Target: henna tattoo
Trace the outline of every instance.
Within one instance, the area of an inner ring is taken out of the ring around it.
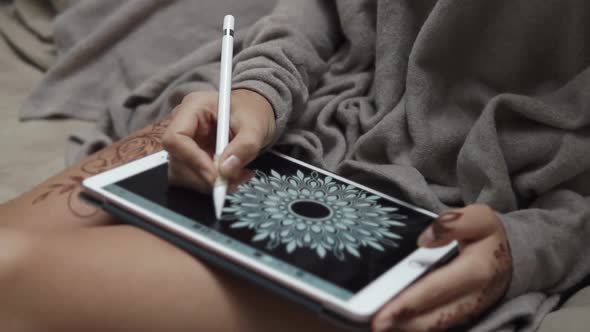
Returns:
[[[500,293],[498,297],[502,296],[508,285],[510,281],[512,270],[512,258],[506,243],[500,243],[498,247],[494,251],[494,256],[496,260],[496,266],[494,271],[494,275],[488,284],[482,291],[482,295],[486,295],[490,293]]]
[[[407,308],[403,308],[398,312],[393,314],[392,317],[394,321],[403,320],[408,318],[413,317],[419,314],[421,312],[419,312],[414,309],[409,308],[405,307]]]
[[[165,119],[153,125],[147,132],[135,135],[120,141],[111,146],[99,151],[82,164],[80,169],[81,174],[71,176],[65,181],[48,185],[47,190],[35,198],[32,203],[34,205],[41,203],[51,196],[60,195],[67,195],[67,204],[68,208],[76,217],[83,218],[90,217],[98,213],[98,209],[92,208],[78,199],[78,194],[81,189],[81,183],[86,177],[100,173],[114,167],[146,156],[161,150],[162,144],[162,137],[172,118],[167,116]]]
[[[162,121],[153,125],[149,131],[145,133],[132,136],[116,143],[112,146],[104,149],[96,153],[95,157],[82,164],[81,170],[88,175],[94,175],[107,170],[114,166],[126,163],[146,156],[160,150],[162,146],[162,137],[171,119],[167,118]]]
[[[82,204],[77,195],[80,191],[80,185],[84,178],[80,176],[70,176],[67,182],[55,183],[48,186],[49,190],[40,195],[33,200],[32,204],[35,205],[43,201],[53,194],[60,195],[68,194],[67,203],[68,208],[76,217],[83,218],[88,218],[98,213],[98,209],[89,206],[85,204]]]
[[[473,317],[472,313],[476,310],[477,305],[469,301],[464,302],[460,303],[451,310],[450,311],[441,313],[437,320],[433,326],[427,329],[428,332],[436,332],[445,330],[458,323],[469,320]]]
[[[501,298],[506,290],[510,281],[512,270],[512,259],[506,243],[502,242],[498,246],[493,253],[495,260],[495,268],[493,274],[485,286],[479,292],[476,298],[459,304],[449,311],[442,312],[433,326],[428,329],[429,332],[441,331],[456,325],[470,321],[479,315],[495,302]]]

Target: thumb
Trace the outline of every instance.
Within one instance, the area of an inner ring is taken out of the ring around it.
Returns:
[[[259,139],[254,133],[242,130],[232,139],[223,152],[219,161],[219,172],[223,177],[232,179],[239,176],[243,167],[256,158],[262,148],[263,144],[262,139]]]
[[[467,243],[481,239],[492,233],[494,229],[494,221],[496,217],[492,210],[484,206],[478,206],[472,205],[463,209],[451,210],[439,215],[426,230],[422,233],[418,239],[418,245],[422,247],[436,247],[443,246],[455,240],[461,243]]]

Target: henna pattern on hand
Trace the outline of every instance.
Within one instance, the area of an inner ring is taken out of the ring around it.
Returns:
[[[411,308],[405,307],[406,308],[402,308],[399,312],[395,313],[392,315],[392,319],[395,321],[403,320],[409,318],[409,317],[413,317],[421,313],[422,312]]]
[[[477,310],[479,304],[477,302],[467,301],[459,304],[451,310],[447,312],[442,312],[433,326],[427,329],[428,332],[436,332],[443,331],[455,325],[464,321],[468,321],[475,316],[474,314]]]
[[[502,297],[509,284],[512,272],[512,259],[508,249],[507,244],[503,242],[498,245],[493,254],[496,261],[496,265],[493,275],[485,286],[480,291],[475,300],[470,300],[459,304],[449,311],[441,313],[434,325],[428,329],[429,332],[442,331],[458,324],[468,322],[482,313],[496,301]]]
[[[91,208],[86,204],[79,200],[78,194],[81,190],[81,183],[85,178],[102,172],[114,167],[146,156],[162,149],[162,137],[171,120],[170,116],[152,126],[148,132],[132,136],[116,143],[111,146],[99,151],[87,161],[82,164],[80,170],[82,174],[69,176],[68,180],[63,182],[50,184],[45,192],[35,198],[32,203],[34,205],[44,201],[51,195],[68,195],[67,200],[68,209],[77,217],[82,218],[90,217],[96,214],[99,210],[95,208]]]

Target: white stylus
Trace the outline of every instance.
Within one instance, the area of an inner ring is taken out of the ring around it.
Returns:
[[[234,16],[230,15],[225,15],[223,23],[223,37],[222,42],[218,105],[217,128],[215,159],[216,166],[218,166],[219,158],[228,144],[229,138],[230,107],[231,99],[232,60],[233,56]],[[213,190],[213,199],[216,217],[220,219],[225,200],[227,189],[227,181],[223,177],[218,176],[215,182]]]

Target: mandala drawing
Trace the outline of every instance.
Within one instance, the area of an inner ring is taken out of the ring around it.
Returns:
[[[246,228],[256,231],[252,241],[267,241],[267,249],[274,249],[283,244],[288,253],[292,253],[298,248],[309,248],[322,258],[331,253],[340,260],[344,260],[347,254],[360,257],[359,247],[369,247],[375,250],[384,251],[386,246],[396,247],[401,236],[390,231],[390,227],[405,227],[402,221],[407,217],[396,213],[397,208],[381,206],[378,202],[379,196],[366,193],[351,185],[337,183],[330,177],[320,177],[317,172],[313,172],[307,177],[299,170],[296,175],[286,176],[272,170],[270,176],[258,171],[253,179],[247,183],[240,185],[237,192],[228,196],[227,200],[232,203],[223,210],[227,214],[225,219],[233,221],[231,228]]]

